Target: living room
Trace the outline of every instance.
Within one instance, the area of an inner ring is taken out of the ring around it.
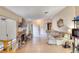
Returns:
[[[78,52],[76,48],[75,47],[79,48],[77,46],[78,42],[77,37],[74,41],[74,36],[72,36],[72,30],[74,27],[74,22],[76,22],[72,20],[75,20],[77,16],[78,18],[79,13],[78,10],[79,12],[79,7],[73,6],[37,6],[39,7],[35,6],[23,6],[25,7],[19,6],[3,6],[5,7],[0,7],[0,11],[1,11],[0,15],[1,15],[0,19],[3,19],[1,20],[0,20],[1,28],[4,29],[4,28],[7,30],[0,30],[0,37],[1,35],[0,39],[2,40],[0,40],[4,45],[5,46],[1,45],[2,46],[3,46],[1,50],[1,52],[9,52],[11,51],[9,50],[13,50],[11,52],[23,53],[30,53],[34,52],[39,53],[65,53]],[[10,45],[8,48],[8,43],[10,43]],[[10,18],[13,21],[9,21]],[[76,46],[73,46],[73,42],[74,44]],[[3,27],[2,24],[5,24]],[[6,26],[7,23],[7,28]],[[29,9],[29,13],[28,11]],[[6,20],[7,19],[9,20]],[[9,39],[11,40],[8,40]],[[11,43],[12,42],[14,43]]]

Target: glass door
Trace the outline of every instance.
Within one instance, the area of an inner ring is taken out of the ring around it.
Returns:
[[[3,40],[8,38],[6,36],[7,34],[6,30],[7,32],[6,25],[6,21],[0,20],[0,39]]]
[[[8,39],[16,39],[16,21],[14,20],[8,19],[6,20],[7,24],[7,29]]]

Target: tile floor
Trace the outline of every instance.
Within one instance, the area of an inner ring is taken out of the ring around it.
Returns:
[[[45,38],[39,38],[41,39],[37,38],[33,38],[30,42],[29,40],[26,45],[16,51],[18,53],[68,53],[72,52],[72,49],[70,48],[66,48],[66,49],[61,46],[53,45],[48,45],[47,43],[47,39]]]

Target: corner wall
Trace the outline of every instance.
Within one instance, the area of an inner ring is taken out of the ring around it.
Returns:
[[[79,6],[76,6],[75,9],[76,16],[79,16]]]
[[[52,27],[54,30],[59,28],[57,26],[57,22],[61,17],[64,21],[65,26],[66,26],[70,28],[73,28],[74,26],[72,19],[73,21],[75,14],[75,7],[67,7],[62,10],[62,11],[55,15],[53,19],[52,18],[53,27]]]

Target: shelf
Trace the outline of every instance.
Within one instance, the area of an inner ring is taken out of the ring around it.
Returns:
[[[79,20],[71,20],[74,21],[79,21]]]

